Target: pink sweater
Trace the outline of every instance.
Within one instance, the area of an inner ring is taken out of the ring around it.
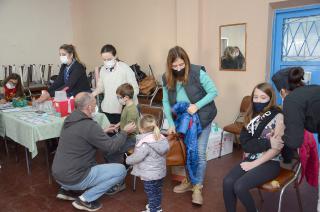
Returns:
[[[302,169],[301,178],[299,182],[300,184],[303,178],[304,177],[305,177],[307,181],[311,186],[318,187],[319,164],[319,162],[317,148],[317,144],[313,135],[313,134],[305,130],[304,135],[304,141],[302,145],[299,149],[300,159],[302,167]]]

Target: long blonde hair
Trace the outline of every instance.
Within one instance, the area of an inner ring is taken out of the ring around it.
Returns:
[[[149,114],[145,114],[140,120],[139,123],[139,127],[144,133],[153,132],[154,134],[155,140],[160,140],[161,136],[160,130],[158,126],[157,127],[157,122],[154,116]]]

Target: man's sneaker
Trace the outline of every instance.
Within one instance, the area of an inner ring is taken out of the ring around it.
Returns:
[[[67,200],[72,201],[76,200],[77,196],[78,197],[76,193],[72,191],[68,191],[64,189],[60,188],[56,197],[57,198],[63,200]]]
[[[122,183],[119,183],[115,185],[106,192],[106,195],[113,195],[126,189],[126,185],[125,182],[120,182]]]
[[[186,177],[181,183],[181,184],[178,185],[174,187],[173,191],[176,193],[184,193],[188,191],[192,191],[192,186],[190,182],[189,183]]]
[[[102,208],[102,204],[97,201],[87,202],[81,201],[78,197],[72,204],[74,207],[80,210],[92,211],[96,211]]]

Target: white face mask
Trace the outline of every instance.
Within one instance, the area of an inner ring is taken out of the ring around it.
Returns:
[[[95,108],[95,111],[91,113],[92,118],[93,118],[99,113],[99,109],[97,105]]]
[[[126,103],[124,99],[122,98],[118,98],[118,100],[121,106],[122,105],[126,105]]]
[[[67,64],[68,60],[67,56],[60,56],[60,62],[63,64]]]
[[[108,60],[104,61],[104,64],[107,69],[110,69],[114,67],[116,63],[116,60],[114,59],[110,60]]]
[[[10,89],[14,89],[16,87],[13,83],[9,82],[7,82],[6,85],[7,88]]]

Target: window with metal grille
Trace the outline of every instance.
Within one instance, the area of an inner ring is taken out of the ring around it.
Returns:
[[[283,25],[282,61],[320,61],[320,15],[315,15],[317,16],[313,16],[294,18],[288,18],[284,20]]]

